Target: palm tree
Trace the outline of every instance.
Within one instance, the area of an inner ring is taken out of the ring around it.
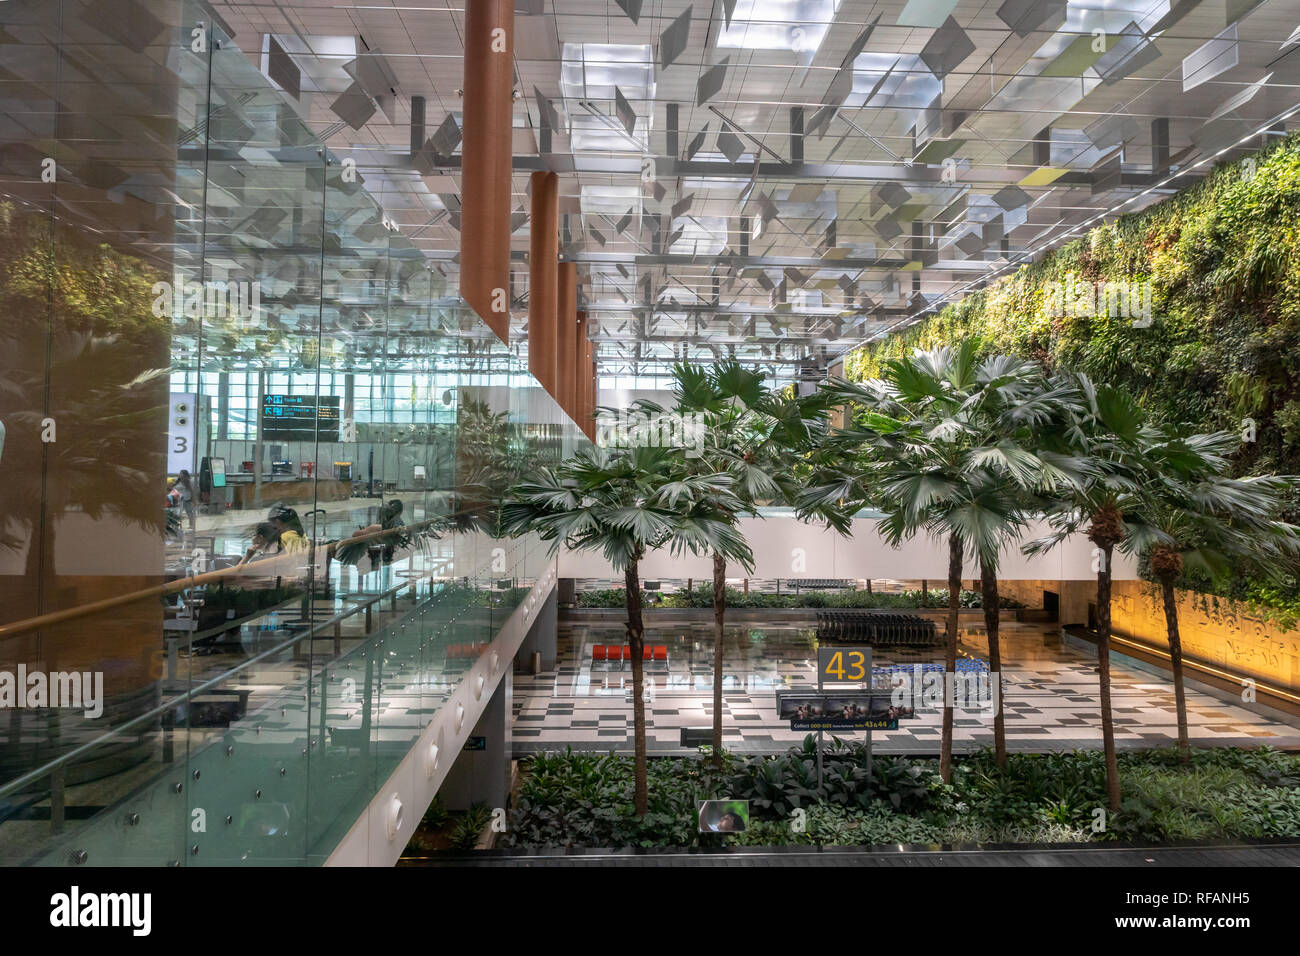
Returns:
[[[1248,569],[1253,576],[1285,580],[1285,561],[1300,548],[1300,528],[1276,519],[1295,480],[1277,476],[1231,478],[1229,456],[1240,448],[1240,438],[1236,432],[1219,432],[1166,441],[1166,471],[1145,483],[1141,498],[1125,515],[1128,549],[1146,558],[1149,571],[1161,587],[1176,702],[1179,753],[1184,762],[1191,760],[1183,676],[1183,662],[1175,583],[1185,577],[1213,585],[1228,584]]]
[[[536,533],[555,553],[562,545],[572,550],[598,550],[625,579],[626,635],[632,662],[635,770],[634,804],[637,815],[644,816],[648,808],[646,773],[646,728],[643,686],[644,621],[642,613],[639,565],[648,553],[667,546],[674,553],[717,553],[746,564],[752,563],[752,552],[733,525],[732,516],[742,508],[733,491],[733,477],[727,473],[688,474],[679,450],[660,447],[613,449],[585,447],[553,470],[545,468],[537,478],[516,485],[502,511],[502,527],[507,534]]]
[[[746,368],[733,359],[707,368],[681,363],[672,367],[675,413],[685,422],[694,422],[696,434],[687,442],[685,466],[693,474],[727,473],[733,477],[732,489],[738,506],[729,516],[733,523],[742,515],[759,516],[759,504],[794,504],[800,484],[795,471],[803,453],[815,447],[825,430],[826,408],[819,398],[796,398],[785,389],[768,389],[763,372]],[[713,709],[713,756],[719,767],[723,758],[723,686],[727,556],[716,549],[712,555],[713,569],[712,598],[714,614]],[[643,400],[634,407],[651,416],[664,413],[662,407]]]
[[[1112,561],[1115,549],[1129,534],[1124,513],[1141,502],[1146,482],[1163,473],[1168,454],[1162,446],[1165,438],[1128,393],[1115,387],[1094,384],[1082,373],[1063,373],[1057,377],[1058,388],[1072,392],[1077,400],[1068,410],[1064,427],[1044,437],[1063,451],[1081,455],[1086,462],[1085,479],[1070,486],[1044,509],[1054,532],[1024,546],[1025,554],[1040,554],[1081,530],[1096,546],[1097,599],[1096,608],[1100,710],[1107,779],[1108,804],[1112,811],[1118,810],[1121,797],[1111,698],[1109,650],[1110,646]]]
[[[894,547],[920,531],[947,541],[949,550],[949,594],[945,671],[955,673],[962,564],[967,553],[980,562],[992,673],[1001,675],[996,575],[999,550],[1022,528],[1033,493],[1075,481],[1080,462],[1066,454],[1035,449],[1035,433],[1052,426],[1071,393],[1047,381],[1036,362],[997,355],[979,358],[979,341],[967,340],[954,347],[945,347],[886,363],[881,380],[855,384],[837,382],[825,389],[833,400],[854,402],[867,410],[862,421],[836,435],[834,442],[849,447],[835,456],[840,463],[824,466],[800,503],[805,510],[826,517],[844,534],[851,514],[871,503],[884,511],[879,530]],[[940,767],[944,780],[950,780],[954,711],[945,693]],[[1005,736],[1000,692],[993,722],[998,765],[1005,764]]]

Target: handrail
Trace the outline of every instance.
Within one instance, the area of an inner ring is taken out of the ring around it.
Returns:
[[[334,615],[314,625],[306,634],[296,634],[240,663],[235,667],[214,676],[196,686],[191,687],[120,726],[111,728],[106,732],[62,755],[0,786],[0,798],[21,791],[22,787],[46,777],[55,769],[90,751],[104,742],[127,733],[132,728],[173,708],[179,701],[188,699],[227,682],[235,675],[268,657],[309,639],[325,628],[334,624]],[[406,580],[376,595],[371,595],[372,602],[382,600],[410,587],[412,581]],[[363,611],[366,607],[364,603],[342,614],[344,618]],[[436,573],[421,574],[421,579],[437,580]],[[347,654],[355,653],[355,648]]]
[[[89,751],[105,741],[121,735],[140,723],[151,719],[173,708],[179,701],[188,699],[228,681],[235,675],[268,657],[305,640],[313,639],[318,632],[334,624],[334,615],[317,624],[304,634],[296,634],[227,670],[166,700],[145,713],[133,718],[124,725],[112,727],[106,732],[53,760],[34,769],[19,777],[0,786],[0,798],[19,791],[21,787],[48,775],[55,768]],[[376,595],[367,595],[377,602],[411,587],[411,580],[406,580]],[[341,616],[346,617],[365,610],[364,603]],[[430,574],[422,575],[420,579],[432,579],[437,576]]]
[[[44,627],[51,626],[109,610],[152,597],[165,597],[194,587],[249,573],[251,565],[243,564],[178,579],[172,582],[62,610],[52,612],[0,626],[0,641]],[[403,529],[415,530],[444,521],[445,515],[415,523],[337,540],[324,545],[327,559],[335,553],[339,544],[361,542]],[[296,567],[301,557],[298,553],[287,552],[256,562],[256,569],[260,572],[275,566]],[[315,551],[321,545],[313,545],[312,567],[315,563]]]

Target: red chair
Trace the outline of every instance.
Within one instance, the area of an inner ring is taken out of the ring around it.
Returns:
[[[649,645],[643,645],[643,661],[651,661],[653,658],[653,648]]]
[[[608,645],[606,649],[608,660],[622,660],[623,648],[617,645]]]
[[[593,661],[601,661],[606,660],[606,649],[605,645],[598,644],[593,646],[592,651],[592,657]]]
[[[631,661],[632,657],[631,649],[629,645],[623,645],[622,650],[622,655],[623,659]]]
[[[667,649],[666,645],[656,645],[653,650],[654,650],[653,659],[657,662],[667,662]]]

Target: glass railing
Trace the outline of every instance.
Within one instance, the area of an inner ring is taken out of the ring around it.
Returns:
[[[202,4],[188,0],[142,0],[132,6],[131,45],[105,35],[106,25],[66,0],[8,11],[4,25],[30,40],[2,47],[0,155],[17,156],[39,141],[57,164],[53,181],[0,161],[0,377],[5,446],[0,458],[0,703],[6,674],[26,692],[33,674],[48,684],[0,707],[0,864],[320,864],[334,849],[549,563],[539,541],[491,537],[494,508],[518,475],[568,454],[586,438],[530,376],[518,348],[504,346],[457,297],[455,287],[386,212],[409,202],[435,204],[417,175],[362,170],[326,149],[301,119],[293,97],[270,82]],[[94,60],[95,76],[70,65]]]

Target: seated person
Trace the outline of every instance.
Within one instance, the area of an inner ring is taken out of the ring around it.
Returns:
[[[278,553],[283,549],[277,532],[272,522],[263,522],[258,524],[254,531],[251,543],[245,554],[237,564],[241,565],[246,564],[258,557]]]
[[[304,528],[295,510],[281,505],[272,506],[269,516],[269,520],[275,530],[281,551],[290,552],[305,550],[308,546]]]

